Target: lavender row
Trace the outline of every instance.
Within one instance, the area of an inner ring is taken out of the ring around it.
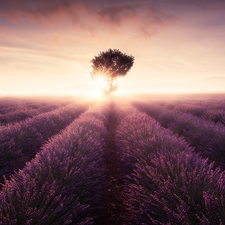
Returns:
[[[3,114],[9,113],[15,110],[22,110],[26,109],[26,106],[24,105],[21,106],[21,105],[14,104],[16,105],[12,105],[0,108],[0,115],[5,115]]]
[[[100,118],[102,117],[106,118],[108,113],[107,108],[103,110],[102,106],[97,107],[95,106],[82,115],[71,124],[60,134],[53,137],[36,156],[31,162],[27,163],[25,168],[17,173],[19,174],[14,174],[11,180],[6,182],[0,194],[0,224],[27,224],[32,225],[37,223],[41,225],[56,224],[92,224],[92,212],[97,204],[102,192],[102,183],[104,183],[105,177],[104,172],[106,167],[104,161],[105,147],[106,149],[107,130],[103,122]]]
[[[13,98],[7,97],[0,97],[0,115],[2,110],[7,108],[10,107],[21,107],[21,106],[23,107],[29,103],[29,101],[27,101],[24,99]]]
[[[121,159],[121,170],[125,180],[124,195],[124,200],[126,207],[126,213],[125,217],[127,220],[126,224],[188,224],[225,224],[225,214],[224,209],[225,197],[225,174],[221,173],[219,169],[213,170],[213,165],[207,163],[207,160],[203,160],[198,154],[194,153],[192,148],[182,139],[173,134],[170,130],[160,127],[159,123],[145,114],[134,109],[130,109],[128,114],[121,122],[118,126],[116,137],[116,141],[119,151]]]
[[[72,102],[72,99],[59,99],[46,97],[44,99],[40,97],[36,98],[30,98],[32,97],[24,99],[22,98],[0,98],[0,115],[4,115],[4,114],[13,112],[14,111],[19,111],[34,110],[38,110],[43,113],[44,112],[50,111],[57,108],[64,106]]]
[[[210,110],[201,108],[193,108],[187,107],[189,108],[176,108],[176,110],[186,113],[190,113],[203,119],[211,121],[215,123],[219,123],[225,126],[225,110],[214,109]]]
[[[58,108],[65,106],[65,104],[63,103],[59,103],[57,104],[49,104],[45,106],[40,107],[36,109],[30,109],[28,108],[24,109],[20,109],[12,110],[9,112],[4,114],[0,114],[0,122],[1,126],[10,124],[26,120],[28,118],[30,118],[39,114],[51,111]]]
[[[7,124],[11,124],[17,122],[19,122],[28,118],[35,116],[39,114],[39,111],[37,110],[31,109],[33,110],[26,109],[24,110],[12,110],[11,112],[3,114],[0,114],[0,124],[3,126]]]
[[[220,123],[224,125],[225,125],[225,106],[224,108],[225,103],[221,102],[222,101],[216,102],[218,101],[210,102],[198,102],[200,101],[195,102],[191,101],[185,102],[177,101],[179,102],[164,102],[160,104],[162,105],[169,109],[179,111],[186,113],[190,113],[203,119],[209,120],[214,122],[215,123]]]
[[[55,110],[51,112],[44,113],[19,123],[6,127],[2,127],[0,130],[0,147],[1,145],[0,154],[0,183],[4,182],[3,181],[3,174],[7,177],[12,174],[13,171],[23,167],[26,161],[28,161],[35,156],[35,155],[40,149],[43,144],[52,136],[58,133],[72,122],[76,118],[87,109],[87,105],[81,104],[72,104]]]
[[[214,109],[216,110],[209,110],[204,113],[201,117],[201,118],[212,121],[215,123],[220,123],[225,126],[225,110],[220,110]]]
[[[35,109],[36,109],[40,107],[43,107],[50,103],[51,102],[44,102],[46,101],[40,102],[32,102],[26,101],[22,99],[15,99],[11,100],[5,99],[5,101],[3,102],[0,101],[0,115],[3,114],[9,113],[15,110]]]
[[[220,110],[225,110],[225,104],[224,95],[223,95],[219,97],[213,96],[212,98],[206,99],[202,96],[202,99],[194,100],[196,99],[182,100],[184,99],[177,101],[161,102],[164,104],[170,107],[171,108],[175,108],[175,109],[180,107],[184,109],[187,108],[199,110],[200,113],[201,111],[202,110],[207,109],[211,110],[215,109]]]
[[[224,171],[225,167],[225,128],[223,125],[214,123],[197,117],[191,114],[181,112],[173,110],[169,110],[155,104],[136,102],[134,105],[140,110],[145,112],[152,117],[158,121],[164,127],[171,129],[175,133],[181,136],[183,136],[188,143],[195,148],[195,150],[201,154],[203,158],[208,158],[210,162],[215,162],[215,166],[220,166]]]

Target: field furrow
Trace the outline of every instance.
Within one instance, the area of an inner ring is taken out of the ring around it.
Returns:
[[[98,204],[105,207],[103,209],[99,208],[96,212],[96,218],[94,221],[95,224],[99,224],[116,225],[123,224],[124,218],[123,219],[124,209],[122,194],[123,186],[120,173],[120,162],[116,146],[115,139],[116,129],[117,125],[117,121],[115,109],[115,106],[112,102],[110,105],[110,112],[108,122],[108,138],[106,148],[107,146],[107,151],[105,156],[106,170],[106,181],[104,185],[103,183],[104,190],[102,198]]]

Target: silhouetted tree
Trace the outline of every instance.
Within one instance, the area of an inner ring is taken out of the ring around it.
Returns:
[[[104,52],[100,52],[99,55],[94,57],[91,61],[93,69],[92,73],[91,71],[91,75],[92,79],[103,78],[105,82],[106,80],[107,86],[104,91],[107,95],[114,91],[117,90],[118,86],[116,82],[115,81],[117,77],[121,77],[125,76],[133,65],[134,61],[134,57],[131,55],[129,56],[121,52],[117,49],[108,49],[108,50]]]

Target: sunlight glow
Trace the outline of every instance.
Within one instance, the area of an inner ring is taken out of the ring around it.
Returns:
[[[104,82],[104,78],[102,77],[98,77],[96,80],[96,81],[98,84],[102,84]]]

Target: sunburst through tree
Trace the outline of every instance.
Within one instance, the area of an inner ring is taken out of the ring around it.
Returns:
[[[131,55],[129,56],[123,53],[117,49],[108,49],[108,50],[104,52],[100,52],[99,55],[94,57],[91,61],[93,69],[91,73],[92,80],[93,79],[97,81],[102,80],[104,84],[103,89],[104,94],[109,94],[114,91],[118,89],[118,84],[116,80],[118,77],[122,77],[125,76],[133,65],[134,61],[134,56]]]

